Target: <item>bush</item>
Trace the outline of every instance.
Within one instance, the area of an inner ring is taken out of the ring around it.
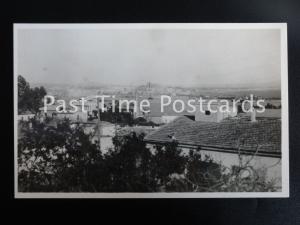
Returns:
[[[62,120],[55,128],[34,120],[22,123],[23,130],[18,143],[18,158],[19,170],[18,179],[20,192],[160,192],[189,192],[248,191],[276,191],[273,181],[266,181],[265,176],[247,165],[231,168],[227,168],[202,155],[200,151],[192,150],[186,156],[176,141],[151,148],[147,147],[144,141],[144,134],[138,135],[133,132],[123,136],[115,136],[113,140],[114,148],[103,155],[97,145],[91,143],[89,135],[85,134],[83,128],[79,125],[71,126],[69,120]],[[32,126],[26,125],[25,123],[32,123]]]

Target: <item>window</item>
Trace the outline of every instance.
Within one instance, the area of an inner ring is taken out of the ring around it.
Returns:
[[[206,110],[205,113],[205,115],[210,115],[212,113],[208,110]]]

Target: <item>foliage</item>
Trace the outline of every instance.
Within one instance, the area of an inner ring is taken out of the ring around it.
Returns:
[[[277,106],[270,103],[267,103],[265,106],[266,109],[281,109],[281,104]]]
[[[32,119],[30,122],[22,122],[18,149],[19,169],[19,190],[25,192],[107,192],[157,192],[161,191],[174,192],[187,192],[248,191],[276,191],[272,182],[266,180],[265,176],[247,164],[241,164],[237,167],[227,168],[215,162],[207,156],[201,154],[201,150],[191,150],[187,152],[178,147],[178,143],[173,141],[165,145],[160,145],[150,149],[143,140],[144,134],[138,135],[133,132],[127,135],[121,136],[116,135],[113,139],[114,148],[110,149],[107,153],[102,154],[97,145],[91,143],[89,135],[85,134],[83,128],[79,125],[71,125],[68,120],[62,121],[55,126],[50,126]]]
[[[41,86],[41,87],[30,88],[30,87],[29,83],[25,80],[25,78],[20,75],[18,77],[18,112],[19,114],[23,113],[27,111],[34,113],[38,112],[39,108],[41,107],[43,103],[42,101],[43,97],[47,94],[45,88]]]
[[[113,141],[115,148],[110,150],[105,156],[106,166],[109,175],[111,179],[111,183],[108,190],[118,192],[141,192],[156,191],[156,185],[155,181],[151,175],[150,176],[150,171],[153,170],[152,166],[152,162],[153,158],[151,153],[143,141],[144,135],[142,134],[138,136],[134,133],[124,136],[114,136]]]
[[[19,141],[18,148],[19,169],[24,168],[20,171],[19,178],[19,182],[23,191],[87,191],[94,190],[93,184],[94,180],[98,180],[98,177],[93,177],[96,175],[94,170],[98,172],[101,164],[102,157],[96,145],[90,143],[89,137],[85,134],[80,126],[76,126],[75,128],[71,128],[68,120],[63,121],[55,127],[49,127],[42,123],[32,120],[32,128],[27,128],[23,136]]]
[[[112,123],[117,123],[121,125],[127,125],[131,126],[134,124],[133,113],[133,112],[119,111],[119,105],[117,100],[116,103],[115,110],[113,113],[112,107],[107,106],[107,111],[103,111],[105,112],[100,111],[100,115],[101,121],[104,121]],[[98,118],[98,110],[93,110],[93,112],[91,116],[90,114],[88,120],[90,121]]]
[[[112,112],[112,111],[110,108],[108,111],[104,112],[100,112],[101,121],[106,121],[111,123],[115,123],[132,126],[133,124],[133,117],[132,113],[128,112],[119,112],[117,108],[116,112]]]
[[[150,126],[152,127],[159,126],[159,125],[151,121],[147,121],[146,119],[142,117],[137,117],[139,118],[134,119],[133,123],[135,124],[133,125],[144,126]]]

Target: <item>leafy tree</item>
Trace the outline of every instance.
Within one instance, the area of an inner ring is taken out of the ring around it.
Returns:
[[[162,190],[166,186],[171,179],[172,174],[173,175],[178,175],[183,174],[186,166],[187,160],[186,156],[183,155],[182,150],[181,148],[178,148],[178,143],[175,141],[171,141],[173,142],[168,143],[163,146],[156,146],[156,149],[155,154],[153,157],[153,169],[152,173],[156,178],[161,186]]]
[[[202,154],[200,149],[192,150],[185,154],[175,141],[149,149],[144,141],[144,134],[137,135],[133,132],[120,136],[116,135],[113,139],[114,147],[103,155],[97,145],[91,143],[89,135],[85,134],[83,128],[79,125],[71,125],[68,120],[59,121],[56,126],[50,126],[51,122],[45,124],[33,119],[29,122],[23,121],[20,125],[20,132],[18,145],[19,191],[24,192],[131,192],[157,192],[161,191],[174,192],[211,192],[264,191],[277,191],[273,182],[267,180],[263,173],[253,168],[247,163],[242,163],[235,167],[227,168]]]
[[[19,75],[18,78],[18,112],[20,113],[25,111],[28,110],[29,99],[27,98],[29,94],[30,90],[30,87],[28,82],[26,82],[25,78]]]
[[[89,191],[97,190],[93,183],[97,181],[100,175],[99,171],[102,161],[102,156],[97,146],[91,143],[88,135],[85,134],[82,128],[78,126],[71,128],[69,121],[65,120],[58,124],[57,127],[52,127],[34,120],[30,120],[31,128],[23,124],[24,129],[22,137],[19,141],[18,146],[19,172],[19,179],[20,189],[23,191]]]
[[[30,86],[29,84],[25,79],[25,78],[20,75],[18,77],[18,97],[20,98],[25,95],[25,93],[29,91],[30,90]]]
[[[152,165],[153,156],[143,140],[145,134],[137,135],[134,132],[127,135],[121,137],[116,135],[113,139],[113,142],[115,147],[106,154],[105,157],[107,171],[111,179],[111,183],[109,189],[110,191],[123,192],[129,191],[130,192],[141,192],[156,191],[157,187],[155,179],[150,174],[151,170],[153,170]]]
[[[115,123],[132,126],[134,122],[132,113],[130,112],[119,112],[119,108],[117,104],[115,111],[114,113],[112,110],[112,108],[107,108],[109,109],[105,112],[100,112],[100,116],[102,121],[106,121],[108,122]]]
[[[27,111],[31,111],[35,113],[39,111],[39,109],[43,104],[43,98],[47,93],[44,87],[40,87],[30,88],[30,87],[29,83],[25,80],[25,78],[20,75],[18,77],[18,113],[22,113]]]

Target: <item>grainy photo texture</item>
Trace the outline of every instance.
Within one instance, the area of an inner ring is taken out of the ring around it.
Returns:
[[[214,197],[289,197],[288,158],[288,116],[287,49],[286,24],[51,24],[14,24],[15,136],[15,196],[19,198],[49,197],[128,198],[161,197],[189,198]]]

